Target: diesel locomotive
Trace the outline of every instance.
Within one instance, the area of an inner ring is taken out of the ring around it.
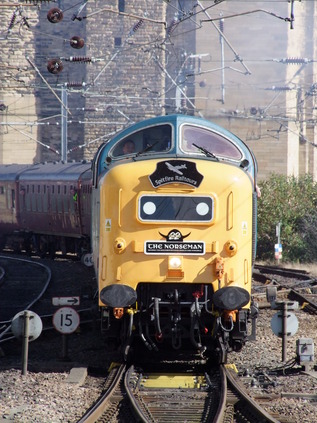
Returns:
[[[91,249],[98,286],[102,328],[105,337],[119,342],[125,358],[141,346],[154,354],[158,351],[168,352],[170,356],[193,350],[201,357],[216,357],[218,361],[225,363],[228,351],[241,349],[246,341],[255,337],[257,309],[251,298],[252,270],[256,252],[257,166],[254,155],[243,141],[228,131],[202,118],[180,115],[172,115],[153,118],[134,124],[100,146],[92,163],[51,163],[31,165],[0,165],[0,241],[35,249],[44,254],[58,250],[80,254]]]
[[[170,115],[145,120],[126,129],[100,147],[93,162],[92,219],[92,243],[93,259],[99,287],[99,304],[102,314],[103,329],[107,336],[119,339],[127,357],[133,338],[151,351],[181,351],[193,349],[203,356],[215,355],[220,362],[225,362],[228,351],[240,350],[247,339],[254,338],[257,309],[251,298],[252,268],[256,254],[257,164],[253,154],[243,141],[226,130],[202,118],[179,115]]]

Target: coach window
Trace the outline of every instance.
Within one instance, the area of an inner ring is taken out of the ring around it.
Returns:
[[[37,210],[38,212],[42,212],[42,200],[41,189],[41,185],[38,185],[37,188]]]
[[[6,203],[6,199],[4,193],[5,193],[4,186],[0,186],[0,206],[2,210],[3,210],[7,208]]]
[[[19,200],[20,208],[21,212],[24,212],[26,208],[26,192],[25,187],[21,185],[19,189]]]
[[[9,208],[14,209],[15,209],[15,190],[13,189],[10,191],[8,191],[8,194],[11,195],[8,199],[10,198],[9,203]]]
[[[50,208],[52,213],[56,213],[56,200],[55,191],[55,187],[53,184],[51,189],[50,204]]]
[[[62,213],[63,209],[62,211],[62,204],[61,191],[61,187],[59,184],[57,187],[57,211],[58,213]]]
[[[75,209],[75,202],[77,201],[77,197],[76,195],[77,193],[72,185],[69,188],[69,196],[70,200],[69,203],[69,207],[70,213],[74,213]]]
[[[35,212],[36,210],[36,202],[35,187],[33,184],[31,187],[31,210]]]
[[[27,211],[31,211],[31,202],[30,191],[30,187],[28,184],[26,187],[26,194],[25,199],[26,209]]]
[[[43,212],[47,212],[48,210],[48,188],[45,184],[43,187]]]
[[[67,185],[64,185],[63,188],[63,203],[64,213],[69,213],[69,196],[67,194]]]

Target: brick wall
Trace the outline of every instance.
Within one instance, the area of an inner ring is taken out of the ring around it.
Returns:
[[[18,12],[13,27],[7,32],[16,7],[0,7],[0,23],[2,30],[0,38],[0,124],[0,161],[4,163],[46,160],[61,160],[61,113],[64,109],[60,99],[62,90],[67,93],[67,137],[68,159],[92,158],[100,143],[132,122],[155,115],[178,112],[201,115],[227,128],[244,140],[254,151],[259,163],[259,176],[264,179],[272,172],[298,175],[307,172],[317,175],[317,155],[315,149],[315,112],[314,65],[316,32],[314,21],[316,2],[294,2],[295,18],[294,29],[290,29],[290,2],[222,2],[216,6],[214,1],[173,0],[166,2],[159,0],[97,0],[87,3],[80,13],[78,0],[61,1],[44,3],[39,7],[27,3]],[[63,10],[63,20],[50,24],[46,15],[53,7]],[[54,59],[60,60],[64,70],[55,74],[49,72],[46,65]],[[72,49],[69,40],[76,35],[86,42],[82,49]],[[284,64],[284,58],[308,58],[307,64]],[[240,14],[244,14],[223,20],[223,45],[219,33],[219,17]],[[1,4],[13,4],[8,0],[3,0]],[[266,11],[245,14],[259,9]],[[25,18],[31,28],[25,26]],[[211,18],[213,22],[203,22]]]
[[[254,2],[242,1],[232,3],[223,2],[222,16],[228,16],[262,9],[271,13],[259,12],[223,20],[223,30],[225,37],[222,56],[218,20],[204,24],[204,30],[197,31],[197,54],[209,54],[203,57],[201,67],[202,73],[196,76],[196,104],[204,116],[231,130],[244,140],[253,149],[259,164],[259,177],[263,179],[273,173],[292,174],[297,175],[306,171],[313,172],[313,148],[311,144],[304,141],[300,133],[306,133],[305,121],[310,117],[303,115],[304,111],[311,113],[311,97],[304,92],[313,82],[313,64],[284,64],[283,58],[305,58],[312,59],[314,55],[314,14],[315,2],[294,3],[295,20],[293,24],[294,29],[290,29],[290,23],[277,17],[290,18],[290,2]],[[307,138],[314,143],[313,132],[307,128]],[[210,8],[210,16],[216,19],[220,17],[219,13],[213,13]],[[203,2],[205,7],[214,2]],[[298,93],[304,89],[301,99]],[[286,86],[289,90],[283,91]],[[220,70],[224,66],[224,72]]]
[[[1,51],[0,62],[0,163],[17,163],[32,162],[37,154],[38,127],[31,124],[37,121],[36,103],[33,91],[29,87],[34,81],[34,77],[28,68],[28,63],[24,56],[27,54],[31,60],[34,60],[35,51],[33,47],[34,43],[34,34],[25,31],[21,21],[25,14],[20,15],[16,7],[0,7],[0,47]],[[26,7],[25,12],[30,19],[37,19],[37,13],[34,7]],[[5,1],[1,4],[5,5],[9,1]]]

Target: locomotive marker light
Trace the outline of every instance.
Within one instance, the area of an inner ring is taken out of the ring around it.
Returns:
[[[27,371],[28,351],[28,343],[38,338],[42,331],[43,326],[41,318],[35,313],[29,310],[25,310],[15,315],[12,321],[11,329],[15,337],[19,338],[23,337],[22,356],[22,375],[26,375]]]

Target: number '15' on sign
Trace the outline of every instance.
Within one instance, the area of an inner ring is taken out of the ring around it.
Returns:
[[[80,319],[79,315],[77,311],[71,307],[61,307],[54,313],[53,318],[53,324],[55,329],[60,332],[64,334],[70,334],[76,331],[80,323]]]

